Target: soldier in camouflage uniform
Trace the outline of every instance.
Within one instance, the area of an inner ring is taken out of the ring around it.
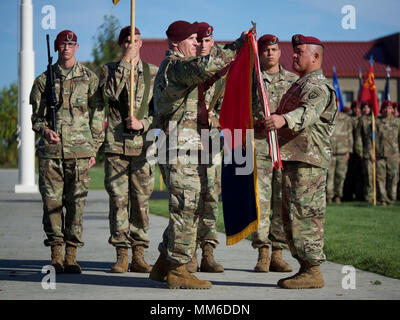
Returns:
[[[280,169],[273,169],[272,166],[268,136],[266,136],[263,126],[265,119],[265,113],[255,92],[253,95],[253,106],[256,132],[255,137],[256,155],[260,202],[260,222],[258,231],[252,234],[252,244],[253,248],[257,248],[259,252],[257,264],[253,270],[257,272],[266,272],[270,271],[281,272],[292,272],[291,266],[284,261],[282,257],[282,249],[287,248],[286,239],[283,228],[281,211],[282,201],[281,181],[282,177],[282,173]],[[279,64],[279,60],[281,53],[279,46],[279,40],[275,35],[266,34],[259,38],[258,44],[262,74],[271,113],[275,112],[283,95],[287,90],[298,78],[298,76],[286,70]],[[270,257],[269,249],[272,245],[272,257]],[[271,207],[273,212],[271,217]]]
[[[156,111],[157,124],[165,133],[167,138],[165,145],[167,152],[166,176],[168,181],[170,218],[168,226],[164,232],[162,241],[159,246],[160,255],[150,274],[150,279],[158,281],[166,281],[169,288],[211,288],[211,282],[200,280],[186,270],[184,265],[192,259],[196,246],[196,238],[199,215],[201,193],[203,186],[207,183],[206,172],[206,165],[201,162],[201,152],[204,148],[200,134],[202,129],[208,132],[207,111],[204,105],[199,110],[199,85],[211,77],[229,63],[243,45],[246,34],[242,34],[241,38],[230,44],[222,45],[217,44],[213,46],[210,55],[203,57],[196,57],[198,23],[191,23],[184,21],[176,21],[170,25],[166,33],[168,37],[169,48],[157,74],[154,87],[154,100]]]
[[[216,152],[211,157],[206,169],[206,174],[207,182],[203,187],[201,194],[199,214],[199,222],[197,232],[197,244],[196,249],[199,245],[202,249],[202,257],[200,265],[200,271],[217,273],[224,271],[224,267],[216,262],[213,255],[214,248],[219,244],[217,234],[217,224],[219,195],[221,191],[221,172],[222,156],[221,152]],[[199,108],[201,109],[203,102],[207,109],[208,127],[215,132],[216,138],[220,137],[219,114],[219,110],[222,104],[222,100],[225,84],[225,78],[220,78],[218,72],[215,76],[208,80],[200,86],[199,99]],[[199,44],[197,51],[197,56],[205,56],[209,55],[214,44],[213,35],[213,27],[204,21],[198,24],[197,40]],[[199,269],[196,250],[191,261],[185,265],[186,270],[193,273]]]
[[[358,122],[355,135],[355,152],[362,160],[363,184],[363,188],[364,200],[372,204],[374,195],[373,180],[373,162],[375,162],[375,158],[372,153],[372,120],[371,109],[368,104],[364,104],[362,108],[363,115],[361,117]]]
[[[341,203],[341,199],[343,196],[343,186],[347,171],[348,160],[353,149],[353,127],[350,116],[343,112],[338,112],[336,121],[333,133],[331,137],[331,145],[332,155],[328,172],[327,189],[327,202],[330,203],[333,201],[336,203]]]
[[[361,109],[359,105],[358,101],[352,101],[350,118],[352,123],[352,132],[353,146],[348,163],[348,168],[346,176],[344,183],[343,192],[343,200],[348,201],[352,201],[355,199],[359,201],[363,201],[363,185],[362,178],[363,180],[362,172],[361,159],[355,151],[356,131],[361,114]]]
[[[391,101],[383,101],[381,108],[381,116],[377,118],[376,127],[376,157],[377,181],[378,201],[380,201],[382,205],[392,204],[396,201],[397,191],[397,185],[399,177],[399,167],[400,159],[399,155],[400,135],[400,119],[395,117],[393,107]]]
[[[278,130],[280,150],[283,163],[282,192],[282,218],[291,254],[300,262],[300,271],[295,275],[278,281],[278,285],[283,288],[293,289],[310,288],[319,288],[324,286],[324,281],[320,269],[320,265],[326,258],[323,252],[324,236],[324,225],[326,206],[326,186],[327,170],[331,156],[330,139],[334,126],[335,117],[337,110],[335,90],[324,76],[321,69],[323,57],[323,44],[317,38],[300,35],[294,35],[291,40],[294,49],[293,60],[293,68],[300,74],[300,78],[289,88],[282,98],[276,114],[266,119],[266,130]]]
[[[43,224],[47,239],[43,242],[47,246],[51,246],[51,263],[55,268],[56,272],[81,273],[81,268],[76,261],[76,248],[84,245],[82,238],[82,227],[83,211],[89,186],[89,168],[95,164],[95,156],[104,139],[104,108],[101,93],[98,89],[98,78],[92,71],[76,61],[75,54],[78,47],[76,34],[69,30],[65,30],[59,33],[54,43],[54,50],[58,52],[58,62],[53,65],[56,99],[56,132],[51,129],[49,105],[46,99],[47,90],[46,86],[47,72],[41,74],[34,82],[30,96],[30,102],[33,108],[32,121],[32,127],[41,137],[37,152],[39,159],[39,187],[43,202]],[[66,252],[64,264],[62,250],[64,243]],[[64,218],[63,211],[64,206],[66,211]]]
[[[140,50],[142,43],[139,30],[135,28],[135,40],[132,46],[130,42],[131,27],[127,26],[121,30],[118,41],[122,51],[122,59],[118,62],[112,62],[104,65],[100,78],[100,84],[104,94],[109,100],[109,107],[106,137],[104,145],[105,159],[105,187],[109,195],[109,218],[110,234],[109,243],[116,247],[117,261],[110,271],[114,273],[122,273],[128,271],[128,248],[132,248],[132,259],[130,271],[146,273],[150,272],[151,266],[147,264],[144,258],[144,249],[149,247],[148,231],[149,223],[148,215],[149,211],[149,199],[153,191],[154,183],[154,178],[153,174],[154,166],[147,161],[146,153],[155,147],[153,141],[147,141],[145,137],[148,131],[152,127],[153,117],[152,110],[149,110],[149,103],[152,98],[154,79],[158,70],[156,66],[143,62],[140,58]],[[133,57],[135,65],[135,81],[133,91],[135,95],[134,116],[129,115],[131,61]],[[129,129],[133,129],[132,134],[127,134]]]

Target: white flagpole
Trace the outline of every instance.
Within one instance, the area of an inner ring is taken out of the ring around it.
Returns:
[[[18,166],[19,170],[18,183],[15,187],[15,193],[38,193],[38,187],[35,183],[35,137],[31,123],[32,108],[29,102],[29,95],[34,79],[34,63],[33,38],[33,9],[31,0],[22,0],[20,7],[20,49],[19,53],[18,82],[18,135],[19,140],[18,147]]]

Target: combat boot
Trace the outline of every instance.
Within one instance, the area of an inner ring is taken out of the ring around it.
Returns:
[[[133,254],[130,269],[131,272],[145,273],[149,273],[152,269],[152,268],[149,264],[148,265],[144,259],[144,246],[139,245],[137,246],[133,246],[132,248],[132,252]]]
[[[197,253],[196,251],[191,260],[191,261],[186,264],[185,265],[186,270],[191,273],[194,273],[198,271],[198,264]]]
[[[334,199],[335,203],[337,204],[341,204],[341,200],[340,197],[336,196]]]
[[[83,271],[82,270],[78,263],[77,265],[76,256],[76,248],[77,247],[66,244],[66,251],[64,263],[64,273],[68,273],[79,274]]]
[[[283,259],[282,254],[282,249],[276,248],[272,248],[272,252],[271,261],[269,268],[269,271],[278,272],[292,272],[293,270],[291,266]]]
[[[62,245],[55,245],[51,246],[51,264],[54,268],[57,274],[58,273],[62,273],[63,271],[63,261]]]
[[[167,286],[171,289],[207,289],[211,288],[211,282],[207,281],[200,280],[196,277],[188,272],[183,264],[173,264],[169,269],[167,276]]]
[[[303,261],[299,272],[295,276],[284,279],[278,280],[278,286],[288,289],[303,289],[320,288],[324,287],[324,281],[322,275],[320,271],[320,265],[313,265],[306,261]]]
[[[200,271],[205,272],[215,273],[219,273],[224,272],[224,267],[216,262],[214,258],[213,253],[214,248],[212,244],[210,243],[206,243],[202,248],[202,258],[200,267]]]
[[[161,282],[165,282],[167,277],[168,272],[172,264],[166,257],[164,254],[160,253],[160,254],[150,273],[149,278],[152,280]]]
[[[271,262],[269,251],[269,247],[265,246],[264,246],[260,248],[259,247],[259,252],[258,261],[254,269],[255,272],[269,272],[270,264],[270,260]]]
[[[128,271],[128,262],[129,264],[128,257],[128,248],[124,247],[116,247],[117,259],[116,263],[114,265],[111,269],[111,273],[123,273]]]

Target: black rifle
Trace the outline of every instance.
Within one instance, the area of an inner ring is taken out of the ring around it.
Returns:
[[[46,90],[46,94],[48,110],[51,122],[51,127],[50,127],[55,133],[56,131],[56,102],[57,104],[56,95],[56,91],[54,82],[54,78],[52,66],[52,58],[50,55],[49,36],[47,33],[46,38],[47,44],[48,62],[47,69]]]

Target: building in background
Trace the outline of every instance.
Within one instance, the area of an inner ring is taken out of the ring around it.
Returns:
[[[390,93],[392,101],[399,101],[400,89],[400,33],[396,33],[382,38],[370,41],[353,41],[349,42],[331,41],[324,42],[325,48],[325,57],[323,65],[324,75],[332,80],[333,68],[335,65],[345,106],[350,107],[351,101],[357,99],[359,87],[359,68],[361,67],[363,76],[366,75],[369,69],[369,61],[372,54],[374,61],[374,69],[376,88],[380,104],[382,102],[384,94],[387,74],[386,67],[390,66]],[[159,65],[163,59],[168,46],[166,39],[143,39],[143,46],[141,50],[141,55],[144,61],[157,65]],[[293,72],[292,65],[292,55],[293,51],[291,42],[280,42],[282,53],[280,61],[284,68]],[[217,41],[217,43],[223,43],[226,41]]]

